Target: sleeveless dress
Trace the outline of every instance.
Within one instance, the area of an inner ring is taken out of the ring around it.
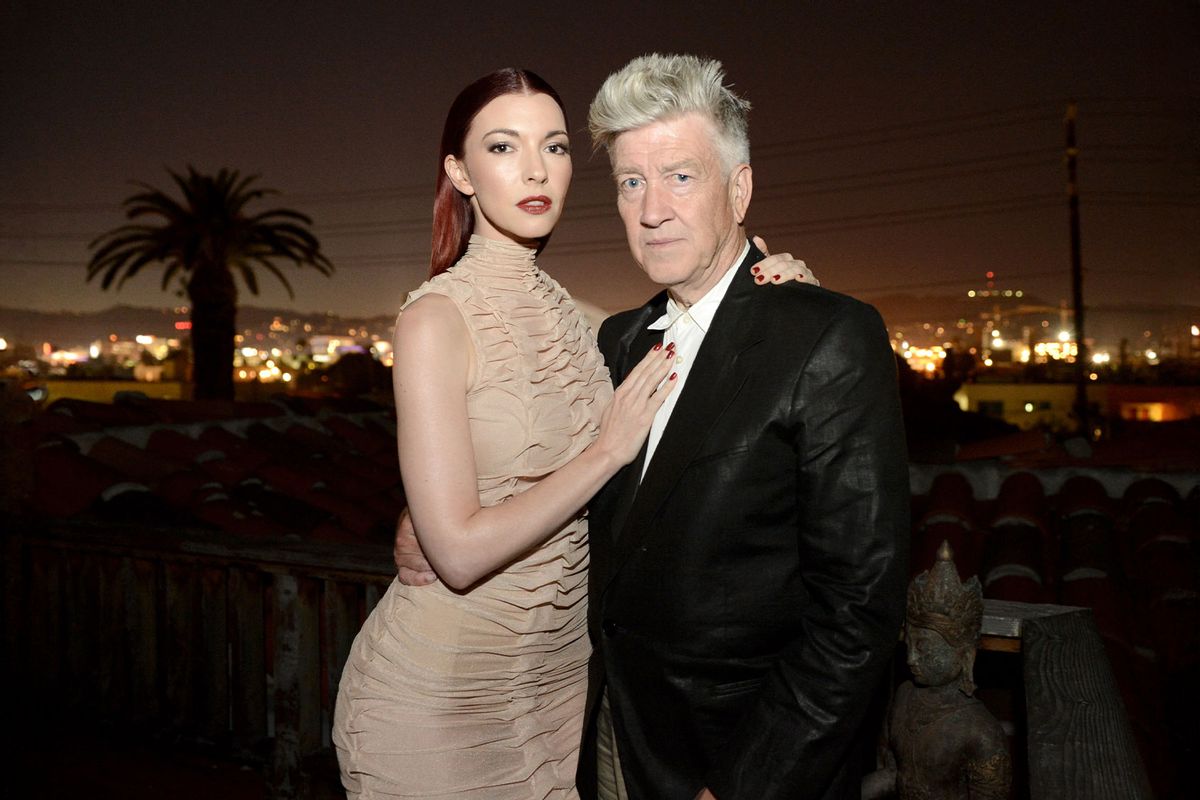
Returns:
[[[357,636],[342,675],[335,709],[333,738],[349,798],[442,797],[511,800],[576,797],[574,782],[584,709],[589,646],[586,621],[588,552],[586,520],[582,512],[541,546],[462,593],[440,584],[411,588],[394,581]],[[524,491],[571,460],[593,440],[613,389],[591,330],[565,290],[535,266],[533,250],[473,236],[462,260],[409,295],[406,306],[429,292],[448,296],[463,315],[475,349],[475,373],[469,378],[467,402],[481,507],[496,505]]]

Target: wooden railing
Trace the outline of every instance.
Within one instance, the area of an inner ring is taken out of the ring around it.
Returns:
[[[304,797],[307,793],[306,758],[328,752],[330,723],[340,673],[354,636],[393,576],[389,547],[238,538],[216,532],[27,522],[6,525],[3,554],[3,643],[8,687],[26,687],[30,697],[55,698],[67,708],[150,732],[163,729],[215,743],[237,753],[262,755],[274,798]],[[1019,653],[1024,687],[1029,796],[1034,800],[1152,797],[1100,638],[1087,609],[985,601],[984,648]]]
[[[983,649],[1020,652],[1025,703],[1025,736],[1030,800],[1150,800],[1154,797],[1105,651],[1090,609],[985,600]]]
[[[164,731],[213,744],[237,754],[264,756],[268,783],[275,798],[306,796],[305,758],[328,750],[331,715],[341,670],[354,636],[394,575],[389,547],[273,540],[260,542],[213,532],[63,524],[9,524],[3,550],[3,642],[9,687],[26,686],[30,697],[47,698],[73,711],[138,727],[148,733]]]

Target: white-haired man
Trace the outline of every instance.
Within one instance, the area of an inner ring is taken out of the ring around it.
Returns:
[[[665,290],[642,307],[613,316],[601,327],[599,342],[616,383],[657,342],[676,344],[679,384],[659,412],[642,456],[617,475],[590,504],[590,630],[593,638],[588,727],[578,779],[582,795],[609,798],[750,800],[857,797],[859,776],[850,756],[864,735],[868,704],[892,658],[904,610],[908,517],[907,467],[892,351],[875,309],[842,295],[801,283],[753,296],[752,264],[764,256],[747,240],[743,222],[753,193],[744,101],[725,86],[721,63],[689,56],[650,55],[635,60],[608,78],[592,104],[589,120],[593,138],[608,151],[630,249],[641,268]]]

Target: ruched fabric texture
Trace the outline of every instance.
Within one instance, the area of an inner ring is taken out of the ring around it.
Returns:
[[[575,797],[574,778],[581,730],[589,652],[586,624],[588,550],[586,519],[580,514],[535,550],[463,593],[440,584],[408,588],[394,581],[357,636],[341,680],[332,733],[349,798],[444,797],[507,800]],[[592,332],[566,291],[536,266],[532,249],[473,236],[466,255],[453,267],[410,294],[405,307],[430,292],[448,296],[462,314],[475,346],[475,373],[470,379],[467,402],[482,507],[498,504],[526,490],[573,458],[592,441],[613,390]]]

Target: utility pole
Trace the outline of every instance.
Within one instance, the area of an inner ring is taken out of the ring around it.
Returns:
[[[1066,143],[1067,189],[1069,215],[1071,268],[1074,320],[1074,330],[1077,347],[1074,369],[1076,387],[1075,408],[1080,434],[1090,440],[1091,432],[1088,417],[1087,383],[1088,377],[1082,286],[1082,267],[1080,247],[1081,243],[1077,178],[1077,151],[1075,126],[1077,114],[1077,104],[1072,101],[1068,103],[1065,121]]]

